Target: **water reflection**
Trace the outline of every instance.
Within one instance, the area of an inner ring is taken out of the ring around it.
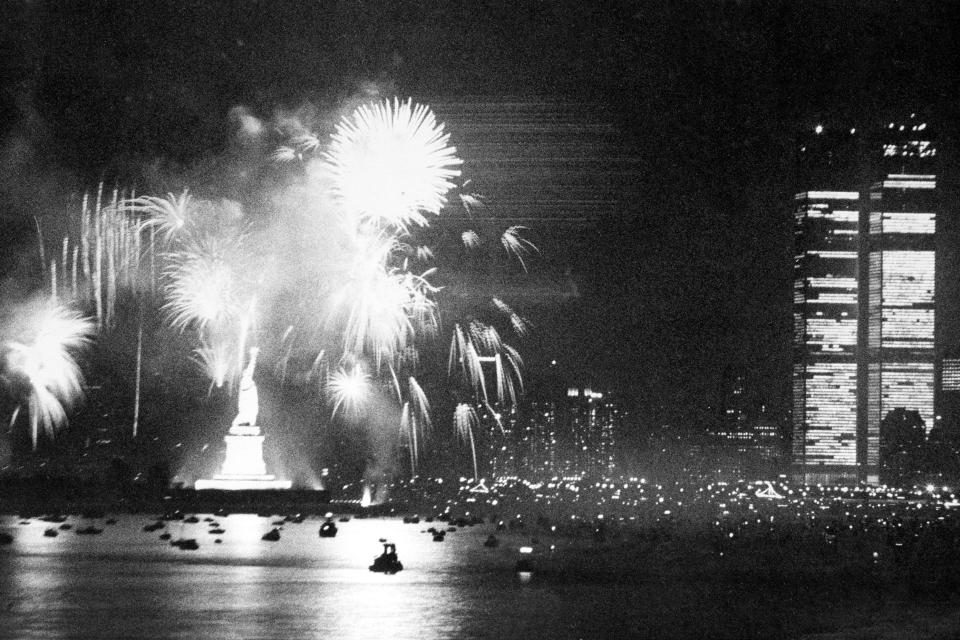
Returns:
[[[487,530],[453,532],[440,544],[418,526],[373,519],[340,523],[336,538],[319,538],[320,519],[283,524],[278,542],[265,542],[259,538],[274,526],[271,519],[237,514],[216,519],[224,534],[212,535],[209,522],[167,524],[172,537],[196,537],[200,546],[197,551],[181,551],[142,529],[151,519],[128,516],[99,536],[79,536],[70,531],[53,538],[43,538],[44,523],[34,522],[24,528],[0,519],[0,528],[14,528],[16,543],[0,550],[0,637],[90,638],[123,637],[160,638],[288,638],[332,635],[341,640],[358,640],[363,638],[542,637],[546,631],[556,638],[573,637],[567,601],[549,589],[520,585],[511,569],[517,550],[483,548]],[[395,543],[405,570],[393,576],[370,572],[367,567],[382,550],[381,537]]]

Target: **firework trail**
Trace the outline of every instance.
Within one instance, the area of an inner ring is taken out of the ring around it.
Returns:
[[[56,429],[66,423],[68,410],[81,395],[82,373],[74,356],[88,345],[94,330],[93,322],[72,309],[52,301],[24,305],[15,311],[16,316],[4,326],[15,328],[14,333],[19,333],[3,343],[3,368],[5,381],[11,386],[18,380],[26,389],[11,419],[12,425],[15,421],[25,406],[29,416],[31,441],[36,449],[40,428],[52,437]]]

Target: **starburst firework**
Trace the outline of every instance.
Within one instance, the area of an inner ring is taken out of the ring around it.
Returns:
[[[18,310],[23,315],[12,324],[24,327],[23,334],[6,342],[4,346],[4,367],[10,378],[22,378],[26,383],[26,398],[21,400],[10,422],[14,422],[25,404],[29,414],[31,441],[36,448],[40,428],[52,437],[55,430],[66,422],[66,412],[80,396],[83,377],[75,358],[77,353],[88,345],[94,330],[92,321],[66,306],[53,302],[30,304]]]
[[[408,229],[411,225],[422,226],[427,224],[426,214],[438,214],[446,201],[446,194],[455,186],[450,180],[460,175],[461,161],[456,155],[456,149],[448,145],[449,138],[428,106],[394,100],[361,106],[338,124],[324,157],[333,181],[333,193],[348,216],[370,224],[377,228]]]

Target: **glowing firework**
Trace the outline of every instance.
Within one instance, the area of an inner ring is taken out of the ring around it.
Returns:
[[[427,278],[433,273],[432,269],[418,275],[400,268],[388,268],[386,264],[399,247],[394,238],[368,243],[355,254],[353,265],[342,285],[338,287],[332,298],[333,313],[343,320],[343,345],[348,352],[356,354],[367,353],[374,356],[378,366],[385,359],[391,359],[413,339],[418,329],[431,332],[436,329],[435,301],[431,297],[438,289],[430,284]]]
[[[461,239],[465,247],[469,249],[477,248],[480,244],[480,240],[479,236],[475,231],[471,230],[467,230],[461,233]]]
[[[28,327],[27,336],[7,342],[4,349],[4,367],[15,378],[20,377],[26,381],[28,396],[25,400],[29,415],[32,444],[36,447],[40,427],[52,438],[54,430],[66,422],[66,412],[81,394],[82,374],[73,354],[87,345],[94,330],[92,322],[71,309],[55,303],[48,303],[30,311],[37,314],[22,324]],[[25,403],[21,402],[15,410],[11,423],[15,421]]]
[[[165,198],[150,196],[143,196],[123,202],[123,205],[132,212],[145,214],[145,218],[140,225],[140,230],[155,228],[162,236],[165,242],[169,242],[173,236],[182,230],[195,210],[195,204],[188,191],[184,190],[179,197],[169,192]]]
[[[371,396],[371,381],[362,364],[357,363],[350,367],[341,367],[328,378],[326,389],[328,394],[334,401],[333,414],[342,406],[349,415],[356,417],[360,415],[364,401]]]
[[[195,325],[202,330],[210,324],[230,324],[241,318],[250,306],[251,288],[241,277],[235,263],[243,261],[243,237],[222,238],[206,235],[183,250],[165,254],[168,265],[164,271],[166,282],[164,289],[167,299],[163,307],[168,315],[171,326],[182,330],[191,325]]]
[[[454,424],[458,437],[465,441],[469,441],[472,456],[474,475],[474,479],[479,477],[476,457],[475,442],[473,432],[480,422],[474,408],[470,404],[461,403],[455,408],[454,417]]]
[[[395,100],[360,107],[337,125],[330,147],[324,156],[334,183],[333,193],[349,217],[370,223],[376,228],[408,229],[410,225],[424,226],[428,223],[423,213],[438,214],[445,202],[447,192],[455,186],[450,179],[460,175],[459,165],[463,163],[456,155],[456,149],[448,145],[449,137],[427,106]]]
[[[232,378],[236,373],[236,348],[226,342],[220,341],[213,345],[205,345],[194,350],[194,359],[201,369],[211,381],[211,391],[214,386],[218,388],[222,387],[228,378]]]
[[[515,256],[525,271],[527,270],[526,264],[523,258],[532,251],[537,251],[536,245],[521,237],[521,231],[527,228],[520,225],[514,225],[505,230],[501,237],[501,242],[507,253]]]
[[[502,313],[507,316],[515,333],[521,337],[526,335],[529,330],[529,323],[504,302],[495,296],[492,300],[493,305]]]

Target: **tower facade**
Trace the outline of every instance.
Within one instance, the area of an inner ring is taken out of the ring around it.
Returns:
[[[881,178],[870,187],[868,214],[869,230],[864,242],[869,270],[865,306],[868,315],[866,336],[867,384],[865,415],[864,469],[867,481],[878,481],[881,420],[895,408],[918,411],[928,431],[934,424],[936,345],[936,236],[938,203],[935,147],[930,138],[928,125],[914,115],[902,122],[890,122],[881,132],[879,166]]]
[[[795,197],[795,238],[793,400],[793,475],[803,482],[879,481],[880,423],[894,408],[919,412],[928,431],[935,419],[937,344],[936,240],[938,203],[935,148],[928,125],[914,114],[900,122],[889,122],[863,136],[853,127],[828,131],[819,125],[799,145],[801,185],[821,190],[799,192]]]
[[[794,350],[793,374],[793,450],[795,473],[806,482],[819,482],[838,477],[855,478],[857,473],[858,335],[858,263],[860,196],[857,191],[806,191],[795,196],[795,229],[796,247],[793,290]]]

